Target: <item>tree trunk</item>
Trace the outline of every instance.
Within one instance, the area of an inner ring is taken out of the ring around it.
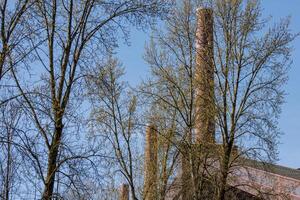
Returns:
[[[48,163],[47,176],[45,180],[45,186],[42,199],[45,200],[50,200],[53,195],[54,185],[55,180],[55,176],[57,169],[57,160],[59,148],[61,140],[63,124],[62,126],[62,119],[60,119],[56,126],[53,140],[52,141],[48,155]]]
[[[12,140],[11,135],[12,134],[9,129],[7,135],[7,142],[8,140],[7,146],[8,144],[7,149],[7,154],[8,152],[7,159],[6,173],[5,182],[5,200],[9,200],[10,187],[10,183],[11,167],[11,163],[12,165],[11,160],[12,162],[11,153],[11,144]]]
[[[221,167],[221,175],[220,186],[218,196],[218,200],[225,200],[226,189],[228,173],[229,169],[229,163],[231,151],[231,148],[229,147],[227,147],[225,152],[224,159],[222,162]]]

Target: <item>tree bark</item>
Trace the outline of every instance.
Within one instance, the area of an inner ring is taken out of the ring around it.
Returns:
[[[225,154],[224,158],[221,165],[221,173],[220,186],[217,200],[225,200],[226,188],[228,174],[229,168],[229,163],[231,152],[231,147],[226,147]]]
[[[60,118],[56,125],[55,130],[54,137],[51,144],[48,155],[48,164],[47,175],[46,179],[45,186],[42,199],[45,200],[49,200],[52,198],[53,194],[54,184],[55,180],[55,176],[57,168],[57,160],[59,149],[59,148],[61,141],[63,127],[62,120]]]

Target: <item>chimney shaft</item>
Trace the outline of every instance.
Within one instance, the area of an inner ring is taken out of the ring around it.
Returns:
[[[195,101],[196,105],[195,128],[195,135],[197,143],[204,142],[215,142],[215,124],[214,115],[215,111],[214,104],[214,75],[213,52],[213,13],[212,9],[206,8],[198,8],[197,11],[197,20],[196,43],[196,61],[195,78],[196,94]]]
[[[146,130],[146,134],[145,155],[145,164],[144,168],[145,168],[144,189],[144,199],[147,200],[152,200],[157,199],[157,186],[158,156],[158,139],[157,130],[155,126],[153,125],[148,125]]]
[[[120,188],[119,195],[119,200],[129,200],[129,185],[127,184],[122,184]]]

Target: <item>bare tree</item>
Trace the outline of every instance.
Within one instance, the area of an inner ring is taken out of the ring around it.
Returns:
[[[29,0],[21,1],[10,1],[4,0],[0,2],[0,87],[1,95],[0,100],[1,118],[0,122],[1,126],[0,142],[1,150],[0,154],[1,160],[1,185],[3,186],[1,189],[1,199],[9,200],[15,198],[18,191],[17,186],[20,181],[21,173],[20,166],[23,154],[23,149],[22,142],[19,137],[20,130],[19,129],[19,122],[22,117],[22,110],[18,102],[14,100],[21,96],[16,91],[12,79],[9,75],[11,68],[19,63],[24,61],[30,51],[28,40],[29,36],[32,34],[26,25],[29,19],[27,15],[28,11],[33,4],[34,1]],[[13,57],[14,61],[10,61]]]
[[[12,75],[18,89],[22,96],[22,102],[27,115],[32,122],[31,130],[28,134],[39,140],[31,150],[35,170],[43,186],[42,199],[49,199],[54,197],[55,182],[59,185],[59,180],[68,179],[73,186],[82,181],[73,181],[78,176],[71,176],[66,170],[76,171],[73,160],[88,159],[96,153],[79,141],[75,146],[76,134],[72,134],[83,130],[78,127],[80,116],[76,114],[76,108],[82,103],[80,93],[83,88],[78,87],[84,75],[84,67],[91,63],[95,54],[103,55],[111,52],[117,45],[117,37],[120,31],[126,34],[126,26],[130,24],[145,26],[156,16],[164,15],[166,6],[169,2],[156,0],[150,1],[97,1],[93,0],[83,1],[72,1],[42,0],[34,2],[30,14],[32,18],[30,25],[32,30],[39,30],[36,35],[30,38],[30,45],[34,47],[32,56],[36,59],[33,63],[21,63],[28,68],[30,80],[25,78],[26,70],[19,71],[15,68],[13,56],[9,61]],[[36,63],[39,68],[33,68]]]
[[[21,43],[24,42],[28,36],[28,32],[24,30],[24,25],[25,21],[24,17],[27,11],[32,5],[34,1],[29,0],[21,1],[19,0],[14,2],[6,0],[2,0],[0,4],[1,35],[0,66],[0,81],[7,72],[8,72],[10,68],[8,64],[8,57],[12,55],[20,54],[20,57],[24,56],[24,49],[25,45]],[[19,58],[19,62],[20,60],[22,58]]]
[[[207,181],[211,184],[209,190],[211,198],[223,200],[230,190],[229,183],[230,175],[235,167],[243,165],[245,158],[257,159],[272,162],[276,157],[276,146],[280,132],[276,124],[280,113],[280,109],[284,96],[283,86],[287,79],[287,74],[290,63],[290,44],[296,36],[289,32],[289,19],[285,19],[270,27],[268,20],[262,19],[259,1],[191,1],[187,0],[182,3],[178,3],[178,7],[173,10],[171,17],[166,20],[166,31],[164,35],[162,30],[158,30],[146,51],[145,58],[153,70],[153,77],[146,85],[142,92],[152,99],[152,107],[158,107],[157,102],[163,102],[169,110],[176,110],[178,114],[177,122],[183,129],[176,129],[181,137],[187,135],[189,147],[189,154],[201,155],[200,163],[194,163],[189,159],[192,167],[191,178],[194,182],[193,198],[198,199],[203,198],[202,183]],[[197,113],[196,104],[197,94],[196,63],[196,49],[195,45],[196,29],[196,8],[201,6],[208,7],[213,11],[214,24],[213,29],[213,64],[215,81],[214,86],[215,96],[212,103],[214,108],[211,112],[215,117],[216,133],[216,144],[208,160],[217,162],[207,163],[204,152],[208,152],[203,148],[193,148],[193,131],[197,126],[195,119],[196,115],[206,115],[206,113]],[[236,151],[236,145],[240,148]],[[214,167],[214,172],[210,169]]]
[[[116,169],[120,172],[123,177],[121,180],[126,180],[130,188],[132,199],[138,199],[139,195],[139,187],[137,179],[138,170],[141,154],[137,145],[139,138],[137,132],[139,124],[139,120],[137,116],[136,106],[136,97],[128,89],[126,82],[121,81],[124,72],[117,60],[109,57],[107,63],[103,66],[97,63],[98,67],[96,71],[92,71],[89,76],[87,76],[89,88],[89,95],[92,101],[93,109],[92,115],[94,120],[92,122],[96,128],[94,135],[95,139],[100,141],[103,145],[105,142],[107,150],[113,152],[111,156],[116,159],[110,161],[117,163]]]
[[[287,79],[287,72],[291,62],[290,57],[291,48],[290,44],[296,36],[289,32],[289,19],[284,19],[270,28],[265,28],[267,21],[261,19],[261,9],[258,1],[250,1],[246,3],[239,1],[233,1],[225,2],[217,1],[214,5],[216,18],[215,29],[215,52],[216,102],[216,115],[222,143],[220,178],[220,188],[218,192],[218,199],[224,199],[226,191],[227,178],[232,166],[236,159],[234,155],[234,145],[238,144],[242,151],[236,156],[249,156],[252,158],[261,159],[269,161],[276,159],[276,146],[280,133],[277,127],[277,121],[280,113],[280,109],[284,96],[283,86]],[[251,142],[246,141],[250,136]]]
[[[20,174],[21,174],[19,170],[20,166],[20,147],[18,143],[18,123],[21,118],[22,114],[20,111],[20,107],[15,103],[11,102],[1,107],[1,132],[0,137],[1,157],[0,174],[1,190],[0,195],[1,199],[7,200],[11,199],[15,196],[15,192],[19,190],[16,188],[20,178]]]
[[[189,177],[183,183],[179,183],[181,174],[173,171],[171,177],[177,176],[176,184],[187,188],[181,190],[179,186],[180,194],[185,199],[197,195],[203,197],[202,191],[203,191],[201,182],[204,181],[200,168],[200,164],[197,157],[199,149],[194,145],[195,141],[194,133],[195,131],[195,122],[197,110],[195,106],[196,100],[195,66],[196,58],[195,40],[196,32],[196,18],[195,11],[196,5],[189,1],[182,1],[178,7],[174,8],[172,14],[166,19],[166,31],[156,30],[155,29],[153,39],[150,44],[146,49],[145,59],[149,64],[152,70],[152,79],[144,84],[141,91],[145,96],[151,107],[152,113],[155,113],[157,121],[162,121],[161,124],[167,124],[166,130],[173,129],[174,135],[172,138],[166,137],[180,154],[182,154],[181,159],[176,158],[175,163],[182,168],[190,168]],[[167,185],[172,185],[172,179],[169,179]],[[181,173],[185,174],[182,170],[177,168],[177,172],[182,171]],[[173,163],[172,159],[167,162]],[[202,170],[206,170],[204,166]]]

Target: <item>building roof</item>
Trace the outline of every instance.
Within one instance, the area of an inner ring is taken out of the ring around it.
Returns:
[[[279,165],[270,163],[253,160],[247,159],[246,161],[246,165],[247,165],[254,168],[262,170],[279,175],[299,180],[300,182],[300,171],[299,169],[295,169]]]

